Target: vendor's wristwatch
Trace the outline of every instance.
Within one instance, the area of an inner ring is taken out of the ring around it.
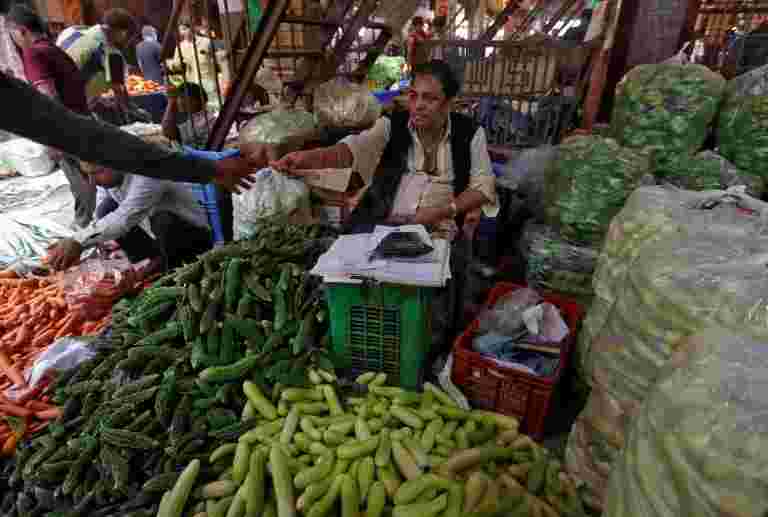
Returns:
[[[458,215],[458,208],[455,202],[451,202],[450,207],[451,213],[451,217],[454,218]]]

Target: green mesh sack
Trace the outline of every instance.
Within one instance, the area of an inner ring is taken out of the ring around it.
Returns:
[[[693,156],[681,156],[672,160],[667,160],[662,164],[658,164],[653,170],[663,183],[668,183],[687,190],[699,191],[724,189],[734,186],[746,186],[746,192],[756,198],[760,198],[764,191],[764,180],[760,177],[744,173],[723,157],[711,151],[705,151]]]
[[[650,167],[647,155],[619,146],[615,140],[589,136],[578,136],[558,146],[557,157],[548,173],[544,192],[545,218],[548,223],[556,227],[565,238],[577,243],[596,244],[601,242],[613,217],[620,211],[629,195],[639,186],[645,183]]]
[[[718,120],[716,135],[720,153],[740,169],[748,173],[766,178],[768,174],[765,165],[768,158],[768,76],[768,65],[738,77],[728,83],[725,101]]]
[[[690,155],[699,150],[705,141],[709,127],[716,115],[723,96],[725,81],[721,76],[700,65],[655,64],[638,66],[627,74],[617,88],[612,120],[612,133],[622,146],[634,148],[649,148],[659,161],[683,154]]]

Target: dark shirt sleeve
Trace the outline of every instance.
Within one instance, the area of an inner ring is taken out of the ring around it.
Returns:
[[[39,93],[29,85],[0,72],[0,96],[3,114],[0,118],[0,129],[7,131],[76,156],[81,159],[120,171],[161,179],[186,182],[205,183],[211,181],[215,174],[214,162],[184,156],[161,147],[149,144],[138,138],[117,128],[99,122],[89,117],[79,115]]]
[[[26,49],[23,53],[23,58],[25,71],[28,81],[33,84],[55,78],[55,74],[52,66],[47,54],[39,49],[33,47]]]

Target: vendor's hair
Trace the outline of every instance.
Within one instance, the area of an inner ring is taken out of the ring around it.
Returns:
[[[182,94],[188,97],[192,98],[196,98],[200,99],[203,104],[207,103],[208,99],[205,91],[199,84],[191,82],[186,82],[180,89]]]
[[[8,21],[16,25],[24,28],[35,34],[47,34],[46,24],[40,16],[31,8],[22,4],[15,4],[10,10],[7,16]]]
[[[441,83],[444,93],[448,99],[455,98],[460,89],[460,83],[450,65],[444,61],[440,60],[432,60],[427,63],[416,65],[413,70],[412,76],[415,80],[416,75],[431,75]]]
[[[114,8],[109,10],[104,14],[102,23],[112,29],[119,30],[135,31],[137,28],[137,23],[133,15],[125,9],[119,8]]]

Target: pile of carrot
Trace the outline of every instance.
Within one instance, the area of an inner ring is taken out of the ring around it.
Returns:
[[[60,408],[50,403],[48,395],[40,396],[44,386],[40,386],[33,390],[29,390],[18,400],[12,401],[0,395],[0,449],[0,456],[12,456],[15,452],[18,441],[43,429],[51,422],[61,417],[62,412]]]
[[[33,432],[41,427],[43,421],[56,415],[57,408],[41,398],[39,390],[29,390],[24,375],[43,351],[57,339],[62,337],[97,334],[110,323],[109,314],[96,321],[85,320],[82,311],[67,304],[58,276],[35,278],[17,278],[13,272],[0,271],[0,444],[5,444],[11,435],[16,436],[4,421],[4,417],[20,417],[30,420],[26,426],[27,432]],[[21,390],[24,395],[24,399],[12,401],[2,395],[11,386]]]

